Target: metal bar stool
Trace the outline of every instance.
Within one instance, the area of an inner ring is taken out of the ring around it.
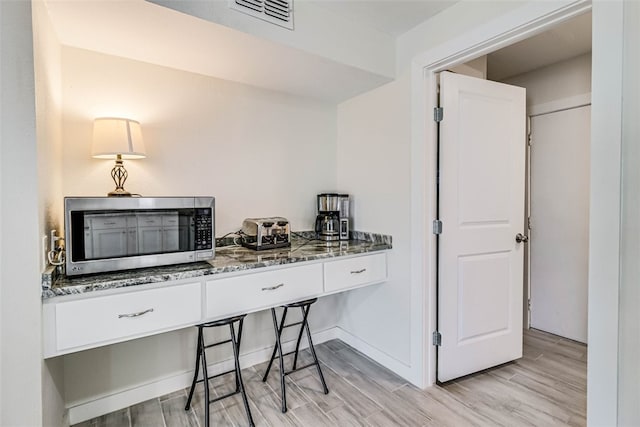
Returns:
[[[198,340],[195,371],[185,410],[189,410],[195,387],[198,382],[204,382],[205,406],[205,425],[208,427],[210,415],[209,408],[210,404],[234,395],[240,393],[242,397],[250,427],[255,425],[250,410],[241,375],[241,371],[239,361],[239,354],[243,323],[245,314],[237,316],[223,319],[198,325]],[[233,349],[235,368],[231,370],[212,376],[208,376],[207,370],[206,349],[231,342]],[[209,399],[209,380],[228,374],[235,371],[235,380],[236,390],[214,399]],[[203,328],[225,326],[229,324],[230,332],[230,339],[206,345],[205,346]],[[202,367],[203,379],[197,379],[200,370],[200,363]],[[238,326],[237,341],[234,324],[238,321]]]
[[[283,305],[283,311],[281,320],[279,325],[276,316],[275,308],[271,308],[276,340],[271,358],[268,366],[263,378],[263,382],[266,382],[269,373],[277,352],[279,360],[281,391],[282,413],[287,412],[285,377],[290,374],[315,365],[323,387],[324,394],[328,394],[329,391],[325,382],[318,359],[317,359],[308,324],[308,316],[311,304],[316,302],[317,298],[311,299]],[[281,336],[284,328],[301,325],[298,335],[295,350],[284,354],[282,349]],[[306,332],[310,351],[314,361],[304,366],[296,368],[297,364],[299,349],[304,329]],[[302,312],[303,317],[302,321],[289,324],[285,324],[286,315],[289,308],[300,308]],[[284,356],[294,354],[292,370],[288,371],[284,370]]]

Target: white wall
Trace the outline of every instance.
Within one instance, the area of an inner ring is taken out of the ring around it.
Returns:
[[[359,230],[371,230],[392,235],[394,249],[389,255],[389,280],[384,284],[347,293],[342,301],[344,309],[339,324],[341,328],[405,366],[399,373],[408,376],[408,368],[411,364],[410,347],[410,244],[410,176],[409,159],[410,103],[408,97],[407,79],[402,79],[388,84],[343,103],[338,107],[338,188],[353,195],[354,227]]]
[[[572,58],[523,74],[511,77],[503,81],[504,83],[527,88],[527,107],[529,111],[532,106],[540,106],[566,99],[575,99],[583,95],[590,95],[591,89],[591,53]]]
[[[38,212],[38,177],[36,167],[36,136],[31,3],[22,1],[4,2],[0,3],[0,163],[0,286],[2,295],[0,310],[0,344],[2,355],[0,361],[0,426],[36,426],[43,422],[41,386],[42,346],[39,275]]]
[[[640,248],[638,244],[640,237],[640,196],[638,192],[640,185],[640,119],[640,50],[635,42],[624,44],[623,91],[625,95],[623,99],[622,168],[622,211],[620,311],[618,391],[618,425],[623,426],[640,426],[640,364],[640,312],[637,307],[640,302],[640,288],[638,284],[640,280]],[[640,2],[627,2],[624,6],[624,40],[640,41]]]
[[[51,229],[57,229],[62,235],[62,191],[61,184],[62,178],[61,97],[61,47],[51,26],[44,3],[40,1],[32,1],[33,13],[34,60],[35,84],[37,153],[39,219],[38,236],[48,236]],[[42,362],[42,403],[43,425],[59,426],[67,423],[65,417],[63,367],[61,358]],[[44,269],[45,265],[44,250],[40,247],[40,272]]]
[[[335,106],[194,74],[72,48],[64,47],[63,52],[63,195],[104,195],[115,187],[109,175],[113,161],[91,159],[90,152],[93,118],[103,116],[129,117],[141,121],[147,152],[147,159],[124,162],[130,176],[125,186],[129,191],[146,195],[214,195],[216,199],[216,236],[238,230],[246,217],[281,215],[288,218],[294,230],[310,230],[315,218],[315,193],[335,188],[336,125]]]
[[[124,116],[141,121],[148,158],[124,163],[130,173],[125,188],[132,192],[148,195],[212,195],[216,197],[216,236],[238,230],[244,217],[280,215],[289,218],[294,230],[311,230],[315,219],[315,194],[336,188],[336,107],[310,99],[300,98],[195,74],[63,46],[62,51],[62,172],[62,195],[104,195],[115,186],[109,175],[114,162],[90,158],[90,149],[93,118],[101,116]],[[193,330],[189,329],[64,356],[64,384],[66,405],[71,406],[190,371],[193,367],[196,337]],[[272,346],[273,330],[269,311],[250,315],[245,321],[242,354]],[[321,331],[337,324],[336,297],[323,298],[313,308],[310,319],[312,330]]]

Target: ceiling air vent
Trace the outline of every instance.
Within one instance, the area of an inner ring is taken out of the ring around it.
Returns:
[[[293,30],[293,0],[230,0],[230,8],[258,18],[277,25]]]

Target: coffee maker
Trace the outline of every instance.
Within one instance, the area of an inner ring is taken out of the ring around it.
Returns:
[[[318,214],[316,218],[315,231],[318,239],[329,242],[333,241],[348,240],[350,228],[349,225],[349,195],[345,194],[331,193],[323,193],[317,195],[317,210]]]

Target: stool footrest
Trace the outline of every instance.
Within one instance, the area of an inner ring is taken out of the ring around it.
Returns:
[[[226,375],[230,373],[235,373],[235,370],[230,370],[211,376],[210,375],[207,379],[209,380],[220,377],[224,375]],[[198,383],[205,381],[203,380],[205,379],[199,379],[195,382]]]
[[[229,340],[222,341],[210,344],[205,346],[204,348],[206,349],[220,345],[225,344],[233,342],[229,339]]]
[[[283,354],[282,356],[284,357],[292,354],[294,354],[297,352],[294,350]],[[277,355],[273,357],[275,358],[273,359],[277,359],[281,356]]]
[[[282,328],[286,328],[294,326],[300,325],[304,322],[300,321],[298,322],[297,322],[289,324],[282,326]]]
[[[209,404],[216,402],[240,393],[239,389],[238,391],[234,391],[218,397],[214,399],[209,400]]]
[[[316,364],[317,363],[313,362],[309,364],[289,371],[285,371],[284,374],[285,376],[310,367],[312,366],[316,366]]]

